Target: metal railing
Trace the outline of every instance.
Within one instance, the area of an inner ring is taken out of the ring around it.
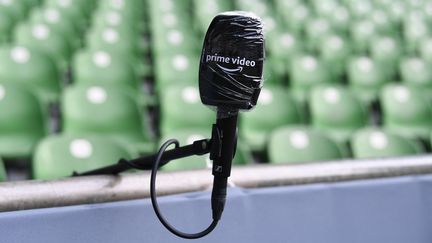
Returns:
[[[432,173],[432,155],[416,156],[378,159],[358,160],[331,161],[319,163],[303,164],[253,165],[233,168],[230,179],[231,185],[246,188],[272,187],[279,186],[318,183],[327,183],[354,180],[424,174]],[[141,172],[139,173],[127,173],[116,176],[112,175],[68,178],[48,181],[31,181],[9,182],[0,183],[0,211],[9,211],[62,206],[108,202],[124,200],[139,199],[149,197],[149,172]],[[194,171],[160,172],[157,179],[157,184],[159,195],[165,195],[206,190],[210,188],[212,183],[211,170],[196,170]]]

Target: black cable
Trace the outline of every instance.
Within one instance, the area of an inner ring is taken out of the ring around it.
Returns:
[[[158,152],[157,156],[152,168],[150,184],[150,193],[152,205],[156,215],[160,221],[169,231],[178,236],[187,239],[197,239],[209,234],[216,226],[219,221],[214,219],[210,225],[204,230],[200,232],[196,233],[185,233],[178,230],[168,223],[168,222],[163,216],[160,211],[159,206],[157,201],[156,190],[156,177],[160,162],[164,152],[171,144],[175,144],[175,147],[178,148],[179,144],[178,140],[174,139],[170,139],[163,144],[160,148]]]

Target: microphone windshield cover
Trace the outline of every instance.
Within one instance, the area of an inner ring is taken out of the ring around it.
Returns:
[[[226,110],[250,110],[255,106],[262,86],[263,76],[263,64],[265,57],[264,44],[263,25],[259,17],[250,12],[233,11],[222,13],[216,16],[211,23],[207,31],[204,41],[201,56],[199,72],[199,88],[202,103],[211,107]]]

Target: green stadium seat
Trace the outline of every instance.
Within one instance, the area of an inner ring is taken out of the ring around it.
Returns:
[[[143,33],[148,30],[140,24],[135,24],[140,21],[134,20],[132,21],[130,17],[124,12],[115,9],[105,10],[100,8],[93,13],[93,17],[91,29],[93,30],[111,28],[117,29],[121,29],[125,28],[130,30],[139,34]]]
[[[20,159],[27,158],[31,155],[35,146],[39,139],[43,138],[48,131],[48,125],[46,117],[46,110],[43,109],[35,95],[25,88],[25,86],[18,84],[2,82],[0,84],[0,156],[4,158]]]
[[[325,64],[315,56],[307,55],[303,55],[295,58],[290,66],[290,70],[289,70],[291,90],[293,95],[299,103],[304,103],[308,97],[309,91],[311,88],[319,84],[331,83],[335,83],[337,80],[334,79],[331,72]]]
[[[332,70],[333,76],[339,78],[343,76],[346,72],[346,63],[351,55],[352,53],[352,49],[349,43],[346,39],[341,36],[337,35],[330,35],[322,39],[322,43],[319,51],[322,61],[326,63],[328,67]]]
[[[194,2],[193,0],[194,8],[194,12],[198,23],[197,24],[197,28],[204,33],[205,33],[208,27],[214,16],[221,12],[227,11],[232,9],[231,3],[229,1],[221,0],[211,0],[207,1],[195,0]]]
[[[107,0],[109,1],[104,1],[100,2],[99,8],[102,10],[113,10],[118,11],[124,13],[126,17],[131,18],[127,21],[132,21],[138,22],[145,17],[145,12],[147,11],[142,11],[142,9],[145,9],[145,1],[137,0]],[[168,5],[167,1],[163,1]]]
[[[420,58],[414,57],[411,58],[407,57],[402,60],[400,66],[400,72],[402,81],[407,85],[410,86],[421,89],[428,97],[432,97],[432,63],[429,63],[424,60]]]
[[[54,102],[58,100],[61,86],[61,76],[54,62],[45,54],[32,49],[21,46],[4,46],[0,48],[0,80],[22,84],[32,88],[40,98],[41,101],[45,103]]]
[[[320,46],[322,45],[322,39],[329,35],[334,34],[335,31],[333,30],[331,25],[329,21],[327,19],[323,18],[313,18],[315,19],[310,19],[307,23],[305,28],[306,34],[306,39],[307,49],[310,51],[317,51]]]
[[[181,84],[168,86],[161,94],[161,106],[160,110],[161,119],[160,124],[161,134],[164,135],[178,129],[195,128],[204,128],[211,129],[211,125],[215,122],[216,117],[216,113],[208,108],[202,105],[198,88],[194,85],[182,85]]]
[[[392,81],[387,77],[386,73],[377,62],[369,57],[365,56],[358,56],[352,58],[349,62],[347,71],[349,86],[358,96],[363,102],[368,104],[377,99],[380,89],[386,84]]]
[[[333,10],[331,14],[328,18],[333,29],[338,33],[348,33],[349,27],[350,27],[351,19],[350,12],[343,6],[339,6]]]
[[[46,7],[52,7],[57,8],[61,15],[70,20],[74,22],[78,27],[80,33],[82,33],[87,27],[89,23],[90,11],[91,9],[86,10],[85,4],[89,4],[92,5],[94,1],[82,0],[76,1],[78,0],[47,0],[44,5]]]
[[[393,23],[394,24],[398,25],[401,24],[406,13],[406,9],[405,5],[403,1],[393,1],[389,3],[385,8],[387,11],[387,13]]]
[[[360,20],[362,21],[357,21],[353,23],[350,29],[351,39],[352,37],[352,42],[354,50],[358,53],[363,54],[367,53],[369,45],[370,40],[372,40],[376,35],[377,37],[377,31],[375,25],[372,21],[373,20]]]
[[[351,13],[353,18],[359,19],[363,19],[367,17],[369,13],[371,13],[373,9],[373,5],[371,1],[367,0],[358,1],[354,1],[348,0],[347,2],[347,6],[349,9]]]
[[[299,106],[292,98],[286,89],[276,86],[267,86],[262,89],[259,97],[258,104],[252,111],[241,114],[239,128],[240,126],[240,136],[243,142],[253,151],[265,151],[269,135],[273,129],[289,124],[300,124],[303,122],[304,118],[303,110]]]
[[[302,4],[304,2],[300,0],[275,0],[275,11],[277,11],[281,17],[282,16],[287,15],[287,13],[292,13],[293,9],[297,6]]]
[[[69,42],[72,49],[76,49],[82,45],[81,38],[78,26],[74,24],[75,22],[68,19],[63,16],[58,9],[53,7],[43,8],[36,9],[31,13],[30,20],[33,24],[40,24],[38,23],[46,24],[49,28],[54,30],[55,32],[59,33],[64,36],[67,41]]]
[[[189,84],[193,84],[195,85],[198,79],[198,72],[200,56],[195,54],[191,55],[188,51],[179,50],[176,53],[171,55],[159,56],[155,61],[154,67],[156,83],[156,91],[165,90],[169,86],[175,84],[181,84],[185,85]]]
[[[405,16],[403,24],[403,35],[405,42],[405,48],[409,53],[413,53],[417,50],[421,40],[431,36],[432,32],[427,24],[421,17],[412,13]]]
[[[398,30],[393,24],[390,18],[384,10],[385,9],[375,9],[375,10],[371,12],[369,17],[372,21],[374,24],[376,31],[381,34],[396,34]]]
[[[336,143],[322,133],[307,127],[293,127],[287,126],[276,129],[271,135],[268,146],[268,155],[270,163],[294,163],[309,162],[330,160],[339,159],[343,157],[342,153]]]
[[[310,109],[312,126],[325,133],[338,143],[344,144],[348,142],[354,132],[358,129],[367,125],[368,121],[368,113],[367,109],[361,101],[351,92],[347,89],[341,86],[331,85],[323,85],[321,86],[317,86],[312,89],[309,103]]]
[[[281,62],[285,70],[287,65],[289,66],[294,57],[299,55],[304,52],[304,48],[303,44],[299,38],[293,34],[289,32],[278,32],[274,37],[267,40],[266,45],[270,54],[269,58],[278,59],[274,62]]]
[[[296,5],[293,9],[282,16],[284,20],[285,24],[290,31],[296,34],[302,34],[305,28],[306,24],[309,20],[310,19],[312,14],[308,7],[304,5],[300,4]]]
[[[410,138],[420,138],[426,140],[430,139],[428,137],[432,128],[432,105],[427,100],[427,99],[420,90],[402,85],[398,84],[392,84],[384,87],[381,94],[380,101],[382,109],[383,119],[383,126],[394,132]]]
[[[145,51],[144,46],[139,46],[139,34],[131,29],[125,28],[106,28],[102,29],[97,29],[87,35],[86,42],[87,40],[87,49],[101,49],[110,50],[124,54],[128,54],[135,55],[136,59],[139,60],[143,57]]]
[[[193,54],[199,55],[200,51],[200,47],[201,43],[200,43],[194,38],[194,34],[189,30],[185,30],[172,28],[162,32],[158,35],[154,35],[155,41],[152,46],[154,54],[157,56],[160,55],[168,55],[174,53],[179,50]]]
[[[52,58],[57,64],[60,70],[64,71],[69,64],[72,53],[72,47],[66,37],[52,29],[47,24],[20,24],[15,30],[15,42],[19,45],[27,46],[39,51],[43,52]]]
[[[381,129],[375,128],[366,128],[362,129],[355,133],[351,142],[353,154],[355,158],[380,158],[384,157],[409,155],[418,154],[422,152],[420,145],[416,143],[399,135]]]
[[[373,39],[370,43],[370,47],[369,47],[371,58],[376,61],[376,62],[382,69],[386,71],[388,77],[395,77],[398,72],[398,66],[401,56],[402,58],[403,52],[402,47],[400,41],[395,38],[388,36],[380,36]]]
[[[98,84],[115,84],[121,87],[126,87],[134,89],[139,89],[140,81],[135,68],[131,63],[131,62],[128,58],[100,50],[95,51],[83,51],[75,55],[72,67],[72,74],[75,83]]]
[[[63,133],[80,136],[89,134],[102,135],[120,142],[126,146],[132,151],[147,153],[154,149],[149,133],[149,130],[145,123],[143,115],[134,96],[131,95],[115,86],[89,85],[76,85],[66,89],[62,98],[61,109],[63,111],[62,128]]]
[[[40,142],[37,147],[33,157],[32,172],[34,179],[54,179],[71,176],[74,171],[80,173],[106,166],[116,163],[121,158],[128,159],[132,159],[135,155],[119,144],[103,137],[93,136],[82,136],[60,135],[56,135],[47,137]]]
[[[320,1],[312,1],[312,3],[311,3],[317,15],[321,17],[328,18],[332,15],[334,14],[334,12],[340,4],[339,4],[337,0],[322,0]]]

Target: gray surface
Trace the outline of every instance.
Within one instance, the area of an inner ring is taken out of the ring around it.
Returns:
[[[229,192],[229,199],[222,220],[214,233],[205,238],[194,242],[282,242],[307,243],[432,243],[432,175],[422,175],[390,178],[289,186],[255,189],[246,189],[232,188]],[[157,220],[152,210],[148,199],[86,205],[0,213],[0,226],[1,242],[42,242],[47,243],[56,242],[117,242],[187,242],[170,234]],[[177,226],[183,230],[194,231],[200,230],[210,222],[209,192],[197,192],[187,194],[168,196],[160,198],[162,209],[167,217]]]
[[[287,164],[273,165],[259,165],[233,168],[230,182],[242,188],[252,188],[330,182],[348,181],[371,178],[393,177],[407,175],[414,175],[432,173],[432,155],[419,156],[364,160],[331,161],[319,163],[291,165]],[[127,200],[145,198],[149,196],[149,172],[126,174],[118,176],[101,176],[72,178],[50,181],[31,181],[0,183],[0,211],[7,211],[72,205]],[[197,171],[190,171],[163,173],[158,173],[158,192],[163,195],[205,190],[211,186],[212,180],[211,172],[207,170],[199,170]]]

